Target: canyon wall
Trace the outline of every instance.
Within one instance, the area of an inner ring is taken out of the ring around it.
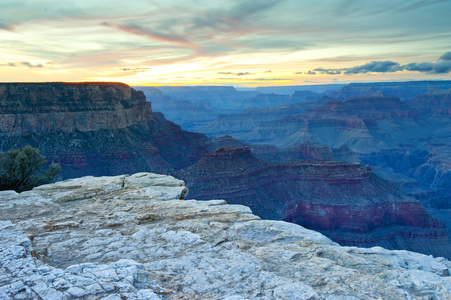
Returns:
[[[153,117],[150,103],[146,103],[144,94],[131,88],[124,84],[116,83],[5,83],[0,85],[0,135],[9,137],[36,134],[44,134],[58,131],[69,132],[80,131],[84,132],[105,129],[116,129],[123,128],[143,122],[152,121]]]

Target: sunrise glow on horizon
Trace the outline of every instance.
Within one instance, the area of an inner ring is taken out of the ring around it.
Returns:
[[[276,1],[272,0],[198,1],[192,3],[176,0],[156,1],[61,1],[51,0],[19,1],[1,0],[0,5],[0,82],[87,81],[109,81],[122,82],[132,85],[232,85],[246,87],[277,85],[299,85],[356,82],[365,81],[451,80],[451,17],[451,1],[382,0],[378,1],[294,0]]]

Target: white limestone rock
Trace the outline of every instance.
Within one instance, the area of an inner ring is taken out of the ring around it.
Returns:
[[[0,299],[224,299],[231,300],[254,299],[317,299],[340,300],[371,299],[451,299],[450,261],[407,251],[390,251],[377,247],[368,249],[352,247],[342,247],[320,234],[294,224],[277,221],[260,220],[248,207],[227,204],[222,200],[201,201],[181,200],[187,191],[183,181],[167,176],[148,173],[140,173],[129,176],[99,177],[85,177],[42,186],[20,194],[10,191],[0,192]]]

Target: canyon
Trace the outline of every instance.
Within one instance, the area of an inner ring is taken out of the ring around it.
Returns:
[[[148,299],[154,300],[205,299],[242,300],[247,299],[309,299],[313,300],[360,299],[449,299],[451,295],[451,264],[449,260],[406,251],[391,251],[378,247],[370,248],[342,247],[319,233],[288,222],[261,219],[253,214],[247,206],[226,204],[224,200],[195,201],[182,199],[188,190],[182,181],[169,176],[145,173],[108,177],[84,177],[41,186],[20,194],[10,191],[0,191],[0,298],[7,299]]]
[[[432,217],[424,208],[449,208],[449,174],[447,136],[447,115],[443,113],[450,98],[441,90],[431,91],[434,98],[424,94],[417,97],[429,97],[431,104],[420,107],[423,99],[412,100],[412,105],[393,97],[377,93],[370,97],[338,101],[325,96],[315,100],[316,93],[292,93],[292,101],[301,101],[280,106],[247,108],[235,116],[245,115],[247,121],[261,119],[257,127],[268,124],[274,138],[286,138],[301,122],[309,133],[336,130],[326,138],[336,142],[327,144],[322,138],[299,140],[283,148],[274,145],[249,143],[234,138],[237,134],[210,139],[203,134],[185,131],[179,126],[167,120],[162,113],[154,112],[151,102],[167,103],[177,109],[184,94],[208,97],[218,92],[211,100],[210,109],[259,98],[255,94],[227,88],[178,88],[170,97],[161,92],[167,88],[147,88],[153,96],[147,99],[143,93],[121,83],[6,83],[0,85],[0,150],[5,151],[29,144],[39,148],[49,162],[57,162],[63,166],[63,179],[90,175],[99,176],[125,174],[148,171],[174,175],[186,181],[191,189],[191,197],[202,199],[221,199],[249,206],[255,214],[263,218],[285,220],[318,230],[340,243],[368,247],[377,245],[392,249],[407,249],[449,258],[449,232],[440,221]],[[403,143],[413,143],[408,137],[388,136],[403,124],[418,124],[418,137],[429,129],[420,127],[419,116],[435,126],[442,134],[434,138],[434,153],[429,148],[429,142],[420,144],[422,148],[409,150]],[[383,137],[386,145],[391,146],[396,141],[400,147],[394,149],[382,147],[378,137]],[[383,175],[401,184],[401,190],[377,175]],[[246,135],[245,123],[231,126]],[[185,120],[189,120],[189,107],[194,108],[187,101],[183,107],[187,109]],[[440,213],[434,213],[446,224],[447,217]],[[393,175],[393,170],[405,174],[401,178]],[[335,141],[347,139],[352,142],[343,144]],[[205,100],[199,99],[198,104],[207,106]],[[440,109],[431,109],[436,104]],[[371,170],[365,165],[374,165]]]

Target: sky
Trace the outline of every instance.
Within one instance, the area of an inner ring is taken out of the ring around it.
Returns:
[[[65,0],[0,0],[0,82],[87,81],[116,81],[134,85],[232,85],[246,87],[280,85],[299,85],[374,81],[451,80],[451,0],[198,0],[194,1],[168,0]]]

